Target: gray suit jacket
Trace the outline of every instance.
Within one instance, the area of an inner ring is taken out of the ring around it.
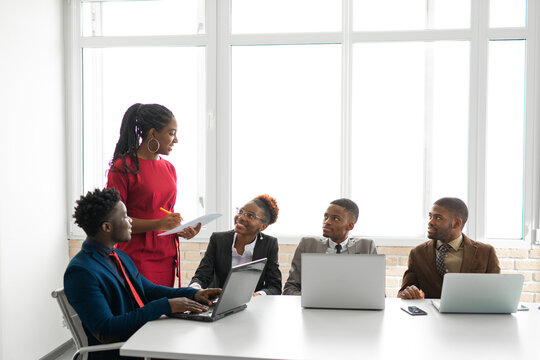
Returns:
[[[301,295],[301,253],[326,253],[328,246],[328,239],[321,237],[304,237],[301,240],[296,250],[292,261],[288,279],[285,284],[283,294],[286,295]],[[349,238],[347,249],[349,254],[377,254],[375,243],[371,239]]]

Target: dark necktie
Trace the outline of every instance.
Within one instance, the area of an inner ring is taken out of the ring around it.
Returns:
[[[338,254],[340,254],[342,250],[342,248],[341,244],[337,244],[335,247],[337,255]]]
[[[125,271],[119,258],[116,252],[113,250],[110,254],[110,255],[114,260],[120,269],[124,277],[124,279],[128,285],[134,298],[139,306],[140,308],[144,307],[144,304],[139,296],[136,291]]]
[[[444,244],[439,247],[436,258],[436,266],[437,270],[441,276],[442,278],[446,272],[447,274],[447,270],[446,266],[445,261],[447,255],[447,251],[452,247],[448,244]]]

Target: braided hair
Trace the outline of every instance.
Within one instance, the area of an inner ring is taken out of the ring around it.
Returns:
[[[266,194],[263,195],[260,195],[251,200],[264,211],[265,215],[266,223],[269,225],[275,223],[278,217],[279,211],[276,199]]]
[[[73,215],[76,224],[82,228],[88,236],[95,236],[97,233],[100,226],[107,218],[116,205],[121,199],[119,192],[113,188],[105,188],[104,190],[96,189],[92,192],[89,191],[85,196],[81,196],[79,200],[76,201],[75,211]]]
[[[149,132],[152,128],[158,131],[168,125],[174,116],[172,112],[163,105],[155,104],[144,104],[136,103],[128,108],[124,115],[120,130],[120,136],[115,148],[113,157],[109,164],[112,171],[118,171],[135,174],[139,173],[139,160],[137,155],[137,151],[140,145],[146,138]],[[114,162],[119,158],[123,159],[122,160],[123,167],[120,169],[114,166]],[[129,157],[132,162],[128,165],[125,159]]]

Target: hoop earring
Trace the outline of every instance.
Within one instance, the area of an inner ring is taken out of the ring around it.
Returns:
[[[153,153],[157,153],[158,149],[159,151],[160,145],[159,141],[155,138],[151,138],[148,142],[147,144],[147,148],[149,152]],[[158,145],[156,149],[153,152],[150,148],[150,145],[149,145],[152,140],[156,141]]]

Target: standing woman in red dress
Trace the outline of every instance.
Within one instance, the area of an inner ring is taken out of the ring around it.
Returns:
[[[157,236],[160,232],[172,229],[181,224],[181,214],[173,212],[177,193],[177,180],[175,167],[159,155],[169,155],[177,141],[177,122],[171,111],[162,105],[154,104],[134,104],[125,113],[121,125],[120,134],[109,169],[107,187],[118,190],[127,208],[127,213],[133,220],[131,241],[116,246],[130,255],[142,275],[156,284],[172,287],[175,281],[175,274],[180,274],[179,248],[178,235],[190,239],[200,231],[201,223],[194,228],[190,227],[178,234]],[[164,214],[159,207],[169,210],[170,214]]]

